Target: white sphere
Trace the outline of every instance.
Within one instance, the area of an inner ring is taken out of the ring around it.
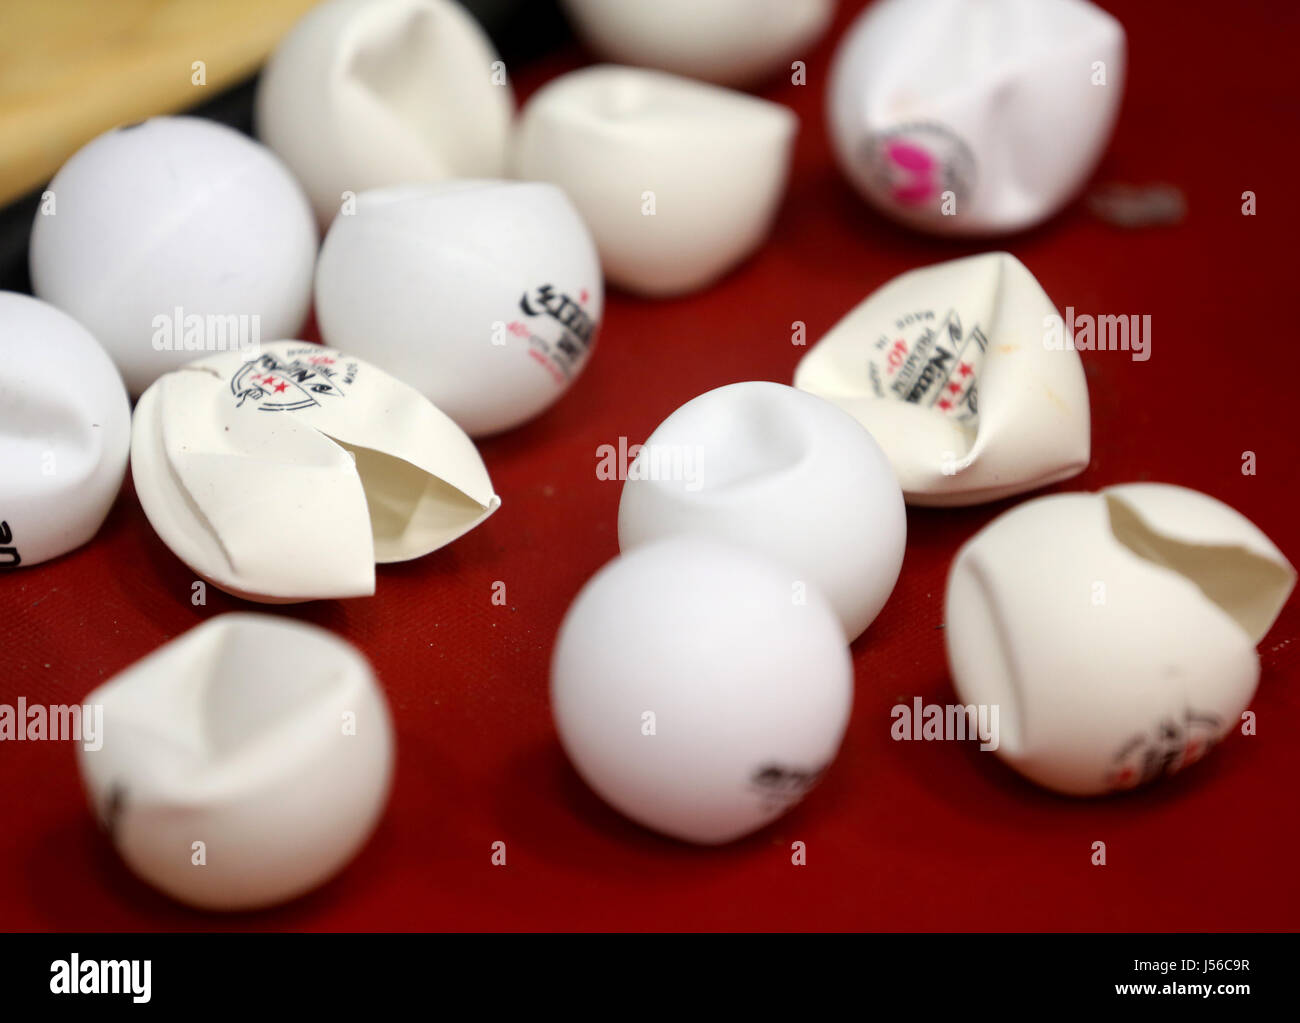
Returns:
[[[160,117],[102,134],[73,155],[49,184],[50,206],[38,209],[31,236],[30,267],[34,293],[74,316],[93,333],[114,359],[132,395],[139,395],[155,378],[209,350],[236,347],[235,333],[269,339],[295,335],[307,315],[318,237],[306,199],[286,168],[264,147],[227,126],[191,117]]]
[[[730,86],[748,86],[780,70],[789,70],[793,59],[808,56],[807,51],[825,31],[835,10],[833,0],[652,0],[563,0],[566,11],[586,43],[604,59],[623,64],[649,66]]]
[[[500,177],[504,172],[515,101],[503,66],[477,21],[453,0],[330,0],[310,9],[280,43],[262,71],[254,104],[257,135],[283,158],[305,187],[322,226],[327,226],[342,206],[345,194],[384,186],[461,177]]]
[[[1017,231],[1044,220],[1066,203],[1083,185],[1103,153],[1118,112],[1125,76],[1124,29],[1113,17],[1085,0],[878,0],[852,24],[835,53],[827,96],[830,134],[841,169],[860,192],[881,211],[913,227],[939,234],[990,235]]]
[[[1277,548],[1250,522],[1226,505],[1193,490],[1161,484],[1130,484],[1092,493],[1056,494],[1023,503],[997,518],[961,547],[949,572],[945,602],[945,639],[954,685],[961,703],[997,709],[997,754],[1032,781],[1071,795],[1093,795],[1132,787],[1187,766],[1236,729],[1256,689],[1260,668],[1255,646],[1268,631],[1294,587],[1296,572]]]
[[[609,563],[588,582],[568,610],[559,633],[552,666],[552,708],[560,738],[577,771],[602,798],[633,820],[669,835],[705,845],[731,841],[766,825],[799,801],[835,758],[845,730],[852,702],[852,667],[837,619],[823,597],[811,587],[803,604],[792,600],[788,572],[745,551],[706,539],[684,536],[639,549]]]
[[[367,359],[416,388],[472,435],[490,434],[514,427],[551,406],[583,369],[595,340],[604,303],[601,271],[591,235],[561,189],[546,183],[476,181],[384,189],[360,194],[354,214],[336,218],[321,250],[316,279],[316,315],[324,341]]]
[[[118,494],[126,467],[130,433],[130,406],[122,380],[111,360],[89,332],[69,315],[28,295],[0,291],[0,416],[5,422],[0,434],[0,570],[35,564],[70,551],[94,537]]]
[[[354,647],[319,627],[266,615],[228,614],[217,617],[175,639],[88,694],[84,703],[102,709],[100,744],[82,741],[76,754],[90,804],[126,864],[143,880],[184,903],[211,910],[247,910],[286,901],[317,887],[342,869],[372,833],[386,803],[394,761],[393,733],[384,697],[366,660]],[[203,843],[205,864],[193,863],[197,842]]]
[[[681,294],[709,285],[750,255],[767,235],[785,188],[797,120],[789,108],[734,91],[658,71],[616,66],[591,66],[558,77],[536,91],[522,111],[515,139],[514,170],[517,177],[554,182],[565,190],[593,233],[607,279],[625,289],[655,297]]]
[[[906,540],[906,517],[902,493],[884,454],[865,429],[833,404],[788,386],[766,382],[744,382],[717,388],[685,403],[654,430],[629,467],[620,502],[618,524],[620,548],[625,551],[676,533],[707,536],[746,547],[788,568],[791,581],[810,584],[825,594],[839,617],[848,640],[856,638],[878,615],[893,589],[901,568]]]

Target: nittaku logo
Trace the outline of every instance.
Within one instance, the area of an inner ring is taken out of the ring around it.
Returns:
[[[343,387],[354,382],[358,367],[355,362],[342,364],[327,350],[311,348],[290,352],[291,359],[282,361],[269,354],[264,354],[253,362],[241,366],[231,378],[231,389],[240,408],[250,401],[260,411],[291,411],[320,404],[320,398],[340,398],[345,394]]]
[[[75,953],[66,960],[57,960],[51,963],[50,991],[55,994],[130,994],[134,1003],[143,1004],[151,1000],[151,960],[83,960]]]

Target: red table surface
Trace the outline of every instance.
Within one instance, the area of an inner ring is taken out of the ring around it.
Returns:
[[[379,569],[375,597],[268,609],[330,628],[367,652],[393,707],[399,756],[390,805],[370,844],[334,882],[295,903],[262,913],[206,915],[175,904],[129,874],[87,813],[69,742],[0,745],[0,928],[40,930],[843,929],[924,930],[1294,930],[1300,922],[1300,816],[1297,812],[1300,608],[1294,598],[1262,643],[1257,736],[1232,735],[1209,759],[1167,781],[1123,797],[1081,802],[1044,792],[967,743],[892,741],[890,709],[899,701],[953,702],[940,629],[946,570],[959,544],[1018,499],[958,510],[910,510],[904,571],[883,614],[852,647],[857,693],[842,752],[822,784],[796,810],[761,832],[723,848],[698,848],[659,837],[623,819],[584,787],[560,750],[548,708],[548,662],[561,616],[583,583],[615,553],[620,484],[596,479],[596,448],[624,436],[635,444],[685,400],[719,385],[753,378],[788,382],[804,349],[791,345],[791,322],[802,319],[814,341],[869,292],[905,269],[1000,246],[1023,259],[1060,308],[1152,316],[1152,358],[1137,364],[1124,352],[1082,353],[1093,411],[1093,458],[1085,474],[1055,489],[1091,489],[1134,480],[1174,481],[1223,499],[1258,524],[1293,561],[1298,557],[1294,328],[1287,325],[1294,287],[1297,9],[1142,1],[1108,4],[1129,30],[1130,75],[1117,133],[1095,180],[1178,185],[1189,207],[1181,225],[1130,231],[1104,225],[1077,203],[1041,228],[996,243],[932,240],[893,226],[864,206],[833,166],[822,114],[828,61],[858,3],[843,4],[831,33],[807,57],[808,85],[773,84],[762,93],[797,110],[802,122],[788,194],[767,245],[717,286],[678,301],[648,301],[613,292],[593,360],[569,394],[540,419],[480,446],[504,507],[484,525],[431,557]],[[223,611],[261,609],[210,589],[207,607],[190,605],[191,574],[153,534],[128,482],[97,539],[78,551],[0,580],[0,703],[69,703],[165,642]],[[576,50],[519,72],[519,98],[586,59]],[[1258,216],[1241,215],[1242,191],[1258,194]],[[1091,866],[1092,842],[1106,842],[1108,865]],[[806,842],[807,866],[791,865],[791,842]],[[1242,475],[1243,451],[1256,452],[1258,475]],[[507,843],[507,866],[490,864],[495,841]],[[507,584],[507,606],[490,602],[496,580]]]

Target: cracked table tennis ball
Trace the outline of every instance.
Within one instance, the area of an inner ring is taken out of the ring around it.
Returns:
[[[586,43],[603,58],[618,63],[653,67],[730,86],[746,86],[789,66],[793,58],[808,56],[805,50],[813,45],[826,29],[834,12],[834,0],[675,0],[563,0],[567,14]]]
[[[57,173],[36,216],[31,234],[30,267],[35,295],[66,311],[86,326],[114,359],[131,394],[138,395],[161,374],[179,367],[205,350],[229,350],[297,333],[307,314],[318,238],[307,201],[289,172],[269,150],[227,126],[193,117],[160,117],[102,134],[73,155]]]
[[[1051,216],[1081,188],[1102,155],[1118,113],[1125,72],[1125,35],[1120,23],[1086,0],[882,0],[870,6],[848,30],[835,53],[827,96],[829,130],[840,167],[857,189],[881,211],[911,226],[934,233],[991,235],[1024,229]]]
[[[620,549],[627,550],[672,534],[700,534],[743,546],[787,566],[798,583],[816,585],[835,609],[850,642],[877,617],[897,581],[904,554],[907,521],[902,494],[886,457],[867,430],[829,402],[787,386],[768,382],[743,382],[708,391],[678,408],[654,430],[629,466],[620,501],[618,525]]]
[[[412,388],[362,360],[330,348],[293,340],[263,345],[256,360],[237,353],[203,358],[159,379],[138,401],[132,425],[131,463],[136,492],[149,521],[165,544],[196,573],[235,596],[272,603],[371,595],[375,587],[375,564],[411,560],[443,547],[483,522],[500,504],[476,447],[453,421]]]
[[[281,42],[262,71],[254,104],[257,135],[282,157],[305,187],[321,225],[327,227],[345,201],[345,195],[383,186],[462,177],[499,177],[504,173],[515,100],[502,63],[473,17],[452,0],[332,0],[310,9]]]
[[[809,350],[796,369],[794,385],[839,405],[865,426],[887,454],[909,504],[941,506],[964,505],[991,501],[1075,476],[1086,468],[1090,455],[1090,416],[1087,386],[1079,356],[1052,301],[1025,266],[1008,253],[995,251],[906,272],[873,292]]]
[[[0,462],[0,570],[35,564],[63,554],[89,541],[99,529],[119,491],[125,470],[130,436],[130,406],[122,380],[108,355],[81,324],[55,307],[27,295],[0,291]]]
[[[814,586],[794,600],[790,572],[745,550],[700,537],[676,537],[623,554],[606,565],[586,584],[564,616],[552,662],[551,703],[560,740],[578,772],[603,799],[631,819],[666,834],[701,844],[726,843],[766,825],[797,803],[828,768],[842,741],[852,702],[852,667],[836,614]]]
[[[601,270],[590,234],[564,193],[554,185],[539,182],[459,181],[432,185],[405,186],[362,193],[352,214],[338,216],[329,230],[319,258],[316,282],[316,313],[324,341],[371,361],[417,389],[473,436],[507,430],[539,414],[557,400],[585,367],[604,307]]]
[[[554,182],[565,190],[592,231],[607,279],[625,289],[650,296],[677,295],[707,286],[750,255],[767,235],[784,191],[797,120],[789,108],[747,95],[663,72],[601,64],[556,77],[535,93],[522,111],[515,138],[514,167],[517,177]]]
[[[209,910],[251,910],[292,899],[322,884],[346,866],[374,830],[387,800],[393,766],[393,733],[385,700],[367,661],[353,646],[319,627],[269,615],[227,614],[213,618],[163,646],[90,693],[83,702],[102,711],[99,736],[78,746],[78,763],[89,802],[125,863],[142,879],[181,902]]]
[[[945,602],[945,640],[953,680],[960,702],[998,708],[999,756],[1031,780],[1066,794],[1094,795],[1135,786],[1188,765],[1237,728],[1258,684],[1260,665],[1255,646],[1268,631],[1294,587],[1296,571],[1261,531],[1236,511],[1206,495],[1177,486],[1141,483],[1110,487],[1099,492],[1051,495],[1021,504],[994,520],[960,549],[949,572]]]

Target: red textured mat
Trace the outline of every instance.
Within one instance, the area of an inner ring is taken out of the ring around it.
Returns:
[[[904,575],[881,617],[853,647],[857,696],[843,751],[822,785],[794,812],[753,837],[722,849],[698,849],[654,836],[608,810],[571,771],[555,737],[547,702],[548,658],[561,615],[583,582],[615,552],[619,484],[595,478],[597,446],[640,441],[676,406],[711,387],[751,378],[788,382],[803,350],[790,345],[790,323],[803,320],[813,341],[871,290],[904,269],[998,246],[1021,257],[1062,310],[1152,316],[1152,359],[1138,364],[1121,352],[1083,353],[1093,409],[1093,460],[1085,474],[1057,489],[1090,489],[1135,479],[1178,482],[1225,500],[1256,522],[1293,561],[1300,560],[1293,338],[1297,94],[1294,49],[1300,9],[1135,1],[1105,3],[1129,30],[1131,76],[1117,134],[1096,180],[1178,185],[1190,207],[1183,224],[1131,232],[1101,224],[1078,203],[1044,227],[993,245],[925,239],[889,225],[860,202],[832,165],[821,113],[831,47],[860,3],[845,3],[830,35],[808,58],[808,86],[777,84],[763,94],[792,106],[802,118],[791,187],[771,240],[756,257],[704,295],[660,303],[611,294],[598,347],[580,382],[545,417],[481,447],[504,507],[489,522],[445,550],[406,565],[381,566],[375,598],[273,609],[329,627],[369,655],[394,708],[399,763],[390,808],[372,841],[342,876],[317,893],[276,911],[221,917],[192,912],[151,891],[123,868],[87,813],[69,743],[0,743],[0,927],[7,929],[1159,929],[1295,929],[1300,922],[1299,746],[1293,732],[1300,715],[1300,601],[1294,598],[1262,645],[1257,737],[1232,736],[1206,761],[1159,785],[1124,797],[1078,802],[1035,789],[991,756],[959,743],[892,742],[890,708],[899,700],[951,701],[939,624],[946,567],[960,543],[1014,501],[951,511],[911,510]],[[202,620],[247,605],[210,588],[207,607],[190,606],[191,573],[155,538],[128,483],[97,540],[58,561],[0,577],[0,704],[75,702],[106,678]],[[575,52],[519,74],[520,97],[583,59]],[[1109,865],[1090,866],[1091,842],[1107,843]],[[790,842],[807,843],[807,867],[790,865]],[[1258,216],[1241,216],[1241,192],[1257,192]],[[493,842],[507,842],[508,866],[490,865]],[[1256,452],[1258,475],[1241,474],[1243,451]],[[490,602],[496,580],[507,586],[507,606]]]

